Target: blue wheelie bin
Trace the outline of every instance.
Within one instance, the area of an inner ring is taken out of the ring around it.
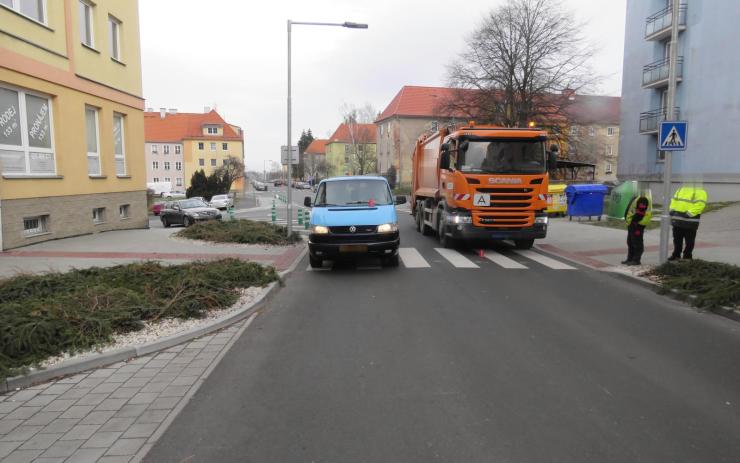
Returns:
[[[588,217],[590,221],[592,216],[596,216],[599,221],[603,213],[604,199],[609,189],[605,185],[597,184],[579,184],[577,185],[569,185],[565,191],[567,199],[567,212],[570,221],[574,217]]]

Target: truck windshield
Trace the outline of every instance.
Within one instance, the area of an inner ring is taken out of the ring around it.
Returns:
[[[389,205],[393,203],[389,189],[386,182],[382,180],[376,180],[364,179],[362,180],[341,180],[325,182],[320,185],[316,196],[315,207],[330,206],[359,205],[368,205],[372,202],[375,205]]]
[[[538,140],[528,141],[475,141],[471,140],[462,142],[459,149],[457,164],[458,171],[473,173],[495,173],[502,174],[525,173],[540,173],[545,172],[545,154],[544,143]]]

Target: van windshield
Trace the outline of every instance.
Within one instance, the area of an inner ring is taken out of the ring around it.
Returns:
[[[364,180],[340,180],[325,182],[320,185],[316,195],[315,207],[355,205],[370,205],[371,202],[375,205],[389,205],[394,203],[386,181],[378,180],[362,179]]]
[[[475,173],[524,174],[545,172],[545,152],[544,143],[538,140],[528,141],[492,141],[466,140],[460,144],[456,168],[462,172]]]

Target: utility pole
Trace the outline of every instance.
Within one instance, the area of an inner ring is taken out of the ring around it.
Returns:
[[[667,107],[665,111],[666,120],[674,121],[678,119],[678,115],[675,109],[676,103],[677,71],[678,44],[679,32],[680,8],[680,0],[671,0],[671,39],[669,43],[669,74],[667,100]],[[672,196],[672,151],[665,151],[663,181],[663,209],[661,217],[659,260],[661,264],[667,262],[670,237],[670,222],[669,207]],[[661,142],[659,133],[658,140],[659,147]]]

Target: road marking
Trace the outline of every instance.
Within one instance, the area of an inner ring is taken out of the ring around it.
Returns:
[[[455,250],[443,248],[435,248],[436,251],[456,268],[479,268],[479,266]]]
[[[430,265],[421,255],[415,248],[399,248],[399,255],[403,263],[406,268],[427,268],[431,267]]]
[[[514,260],[499,253],[495,251],[485,251],[484,256],[489,260],[495,263],[504,268],[509,269],[527,269],[527,267]]]
[[[533,251],[529,250],[515,250],[516,253],[521,255],[526,258],[533,260],[552,269],[559,270],[575,270],[575,268],[571,266]]]

